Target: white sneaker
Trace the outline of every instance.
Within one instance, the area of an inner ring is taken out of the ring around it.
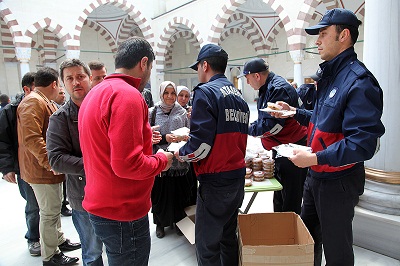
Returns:
[[[40,256],[41,254],[41,249],[40,242],[28,242],[28,249],[29,251],[31,256]]]

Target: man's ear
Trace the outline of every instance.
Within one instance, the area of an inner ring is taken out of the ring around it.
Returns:
[[[339,35],[339,41],[343,42],[344,41],[349,38],[351,39],[351,37],[349,29],[344,29]]]
[[[203,61],[202,65],[200,66],[203,68],[203,72],[205,72],[209,70],[209,66],[207,61]]]
[[[144,56],[141,60],[140,62],[140,66],[143,72],[144,71],[147,69],[148,61],[148,57]]]
[[[31,91],[29,87],[27,86],[23,86],[23,90],[26,95],[28,95]]]
[[[91,76],[89,77],[91,82],[93,81],[93,75],[89,75]]]

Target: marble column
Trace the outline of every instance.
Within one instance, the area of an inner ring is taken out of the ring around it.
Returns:
[[[296,82],[298,86],[302,85],[304,83],[304,79],[302,71],[302,62],[304,59],[304,51],[302,50],[293,50],[295,51],[290,51],[290,53],[291,57],[294,62],[294,73],[293,78],[294,76],[294,82]]]
[[[398,161],[400,138],[400,121],[397,116],[400,111],[400,69],[399,42],[400,32],[398,27],[400,22],[399,19],[400,5],[398,0],[377,1],[371,0],[367,0],[365,5],[364,36],[364,63],[377,79],[384,92],[384,109],[382,120],[386,129],[385,135],[381,139],[380,151],[376,154],[372,160],[366,162],[367,183],[366,186],[365,197],[361,198],[360,206],[370,209],[368,202],[374,203],[373,211],[379,211],[377,205],[382,204],[381,212],[391,214],[400,215],[400,201],[391,196],[400,189],[400,165]],[[380,186],[379,190],[375,189],[375,184],[368,181],[378,182],[388,184],[387,186]]]
[[[399,22],[400,5],[398,0],[377,1],[373,0],[366,0],[365,5],[363,62],[379,81],[384,93],[384,109],[382,119],[386,129],[386,133],[381,139],[380,151],[370,160],[366,162],[366,181],[365,190],[356,209],[353,225],[354,244],[400,260],[400,166],[398,158],[400,139],[400,123],[398,116],[400,109],[400,72],[399,39],[400,35]]]
[[[31,48],[23,47],[15,47],[15,51],[17,59],[18,60],[20,64],[19,64],[21,76],[22,77],[28,72],[30,71],[29,62],[29,61],[31,57]]]

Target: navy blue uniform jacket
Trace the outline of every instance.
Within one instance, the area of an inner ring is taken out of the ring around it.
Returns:
[[[379,148],[379,139],[385,132],[381,119],[383,108],[383,92],[374,76],[357,58],[354,48],[349,48],[331,60],[321,63],[322,77],[318,82],[317,99],[313,112],[298,108],[295,118],[303,125],[309,123],[308,132],[308,144],[317,155],[318,165],[311,166],[311,175],[318,178],[338,178],[346,172],[352,171],[353,166],[363,167],[363,162],[372,158]]]
[[[190,125],[190,139],[179,151],[180,158],[189,162],[194,162],[194,168],[199,181],[210,180],[220,178],[243,178],[245,174],[245,164],[244,160],[247,142],[248,125],[250,113],[248,106],[241,94],[227,78],[222,74],[216,74],[206,83],[200,84],[194,88],[193,109]]]

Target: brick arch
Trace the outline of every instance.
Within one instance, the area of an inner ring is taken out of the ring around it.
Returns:
[[[121,25],[119,32],[117,34],[117,43],[118,45],[127,39],[132,36],[138,36],[143,37],[143,34],[141,30],[137,28],[137,23],[128,15],[124,20]],[[136,28],[133,30],[132,32],[132,28]]]
[[[266,51],[266,46],[265,41],[258,27],[251,18],[240,12],[239,13],[235,13],[231,16],[229,18],[226,25],[228,25],[233,22],[241,23],[241,25],[242,29],[247,33],[243,34],[245,32],[239,32],[248,39],[254,47],[257,54],[264,54]],[[226,35],[234,32],[229,30],[224,30],[221,35],[220,38],[220,42],[221,40],[223,35],[225,35],[224,39],[228,36]],[[237,31],[235,32],[238,33],[237,29],[233,31]]]
[[[328,10],[338,7],[338,5],[336,0],[322,0],[322,1],[325,5],[327,9]]]
[[[78,22],[75,27],[73,39],[79,41],[80,39],[81,31],[84,22],[87,18],[89,14],[93,12],[98,6],[106,4],[110,4],[121,9],[127,13],[135,22],[141,30],[145,39],[154,47],[154,33],[153,33],[150,25],[146,19],[139,10],[135,9],[137,8],[125,0],[92,0],[92,2],[83,10],[83,14],[79,17]]]
[[[261,47],[261,49],[257,49],[257,47],[253,41],[251,39],[252,36],[251,35],[248,31],[242,28],[238,27],[233,27],[235,28],[230,28],[226,30],[221,34],[219,43],[221,43],[231,35],[234,34],[238,34],[243,36],[248,40],[250,40],[257,55],[262,55],[265,53],[264,48]]]
[[[187,40],[198,50],[200,50],[200,44],[197,39],[193,32],[189,31],[179,31],[171,37],[167,44],[165,56],[165,66],[167,67],[171,67],[172,65],[172,53],[175,41],[178,39],[183,38]]]
[[[3,19],[0,19],[1,33],[1,45],[5,48],[2,48],[4,62],[17,62],[16,56],[14,48],[13,49],[14,45],[13,37],[6,23]]]
[[[156,71],[161,73],[164,69],[165,56],[167,51],[167,45],[170,39],[175,33],[179,31],[178,28],[181,24],[187,27],[191,30],[201,46],[203,40],[199,37],[200,33],[197,29],[195,25],[189,20],[185,18],[181,17],[175,17],[170,21],[168,22],[167,26],[163,29],[163,33],[161,36],[156,48]]]
[[[229,18],[238,8],[241,5],[246,1],[244,0],[227,0],[225,4],[221,8],[220,12],[218,13],[212,26],[210,33],[208,37],[208,42],[214,43],[218,43],[219,38],[228,22]],[[290,18],[284,7],[279,3],[283,0],[262,0],[272,8],[279,17],[280,21],[283,23],[288,40],[290,41],[290,37],[295,34],[292,25],[291,27],[291,22]],[[315,2],[319,0],[312,0]],[[307,2],[309,0],[303,0]]]
[[[108,44],[112,52],[114,53],[117,51],[117,47],[116,43],[114,39],[109,33],[108,31],[103,28],[102,26],[94,21],[90,20],[87,19],[84,23],[84,25],[85,25],[99,33],[105,40]]]
[[[34,34],[38,31],[42,29],[46,29],[53,33],[63,44],[64,47],[68,50],[77,50],[77,48],[80,48],[73,45],[68,45],[68,43],[67,42],[71,40],[71,37],[69,33],[64,30],[62,26],[61,26],[53,20],[47,17],[45,18],[40,20],[34,23],[30,26],[28,28],[25,33],[25,36],[29,37],[31,41]]]
[[[17,47],[30,47],[30,41],[25,39],[23,35],[22,30],[17,20],[14,15],[9,8],[6,7],[2,0],[0,0],[0,17],[3,19],[6,26],[11,34],[13,44]]]

